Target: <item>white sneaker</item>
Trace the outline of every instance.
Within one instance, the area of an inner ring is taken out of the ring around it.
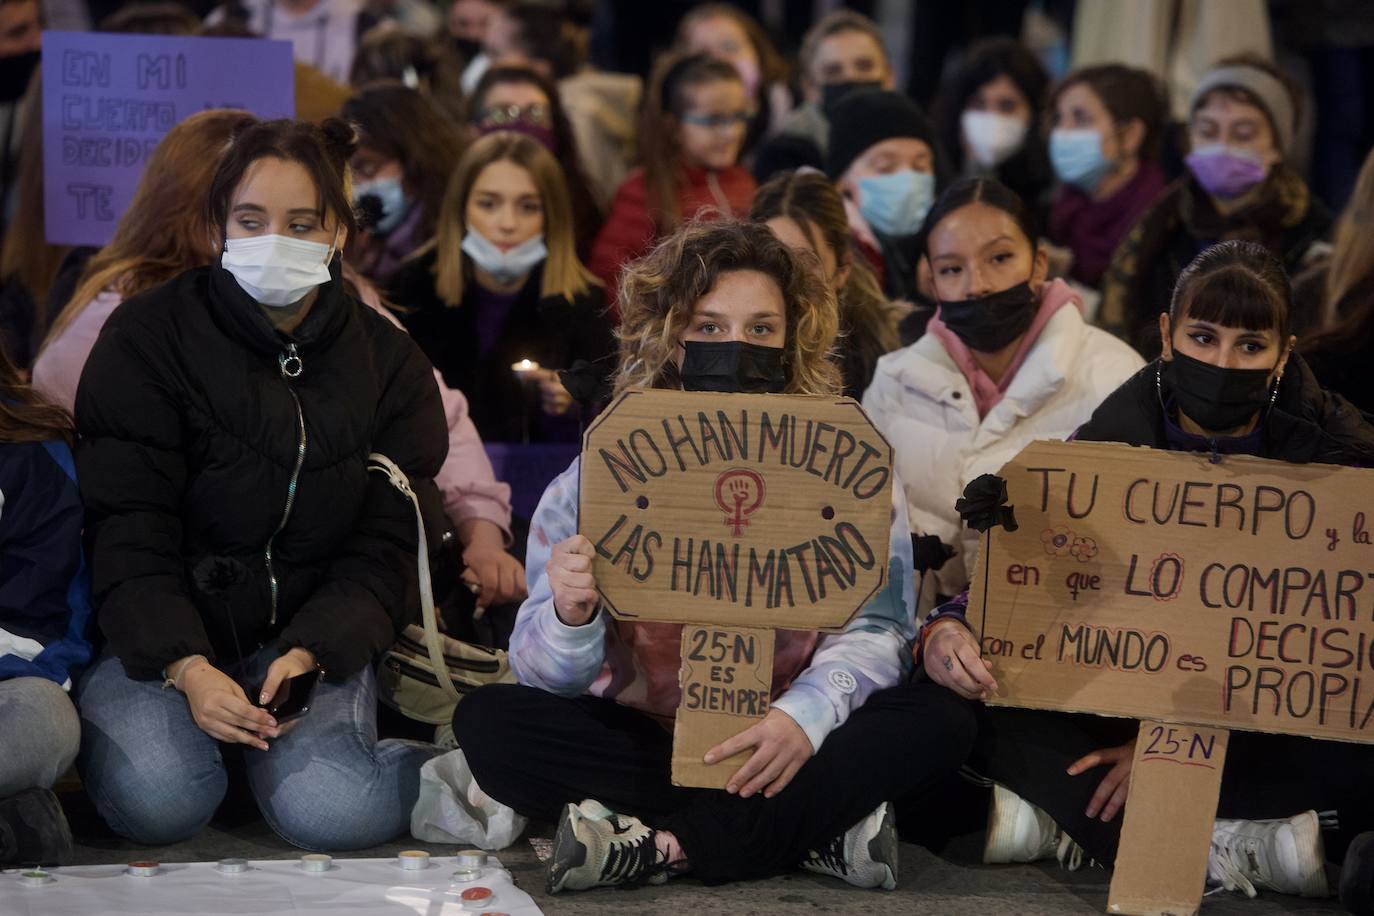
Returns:
[[[1208,864],[1208,882],[1253,897],[1262,889],[1307,897],[1327,897],[1329,893],[1324,864],[1325,860],[1319,820],[1316,811],[1308,811],[1287,819],[1267,820],[1215,820]]]
[[[983,858],[985,864],[1027,863],[1056,858],[1064,868],[1072,872],[1083,865],[1083,849],[1064,833],[1050,815],[1003,786],[994,784],[990,805]]]
[[[665,863],[655,847],[655,832],[635,817],[613,812],[598,801],[588,799],[577,805],[569,804],[565,807],[554,841],[552,853],[546,865],[546,884],[548,893],[627,884],[661,884],[666,882],[676,863]]]
[[[800,866],[805,870],[841,879],[856,887],[892,890],[896,888],[898,867],[898,838],[890,804],[883,803],[869,815],[829,843],[820,851],[810,851]]]

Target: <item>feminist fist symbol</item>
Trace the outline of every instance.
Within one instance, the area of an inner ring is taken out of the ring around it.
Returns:
[[[719,475],[715,484],[715,503],[726,514],[724,524],[731,529],[732,536],[740,538],[743,528],[749,525],[748,517],[760,508],[764,502],[765,489],[763,477],[751,469],[732,469]]]

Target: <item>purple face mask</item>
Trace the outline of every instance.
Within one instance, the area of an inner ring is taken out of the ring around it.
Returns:
[[[1269,169],[1265,162],[1247,150],[1220,144],[1203,146],[1184,157],[1186,164],[1202,188],[1215,198],[1226,200],[1240,196],[1264,180]]]

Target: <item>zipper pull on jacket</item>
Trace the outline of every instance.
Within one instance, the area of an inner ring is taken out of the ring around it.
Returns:
[[[278,363],[282,378],[291,379],[297,378],[303,371],[303,363],[298,354],[295,343],[289,343],[285,352],[278,355]]]

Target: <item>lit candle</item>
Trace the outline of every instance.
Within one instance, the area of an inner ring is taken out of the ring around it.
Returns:
[[[519,377],[524,378],[526,373],[536,371],[540,368],[540,364],[527,358],[524,358],[512,364],[511,368]]]

